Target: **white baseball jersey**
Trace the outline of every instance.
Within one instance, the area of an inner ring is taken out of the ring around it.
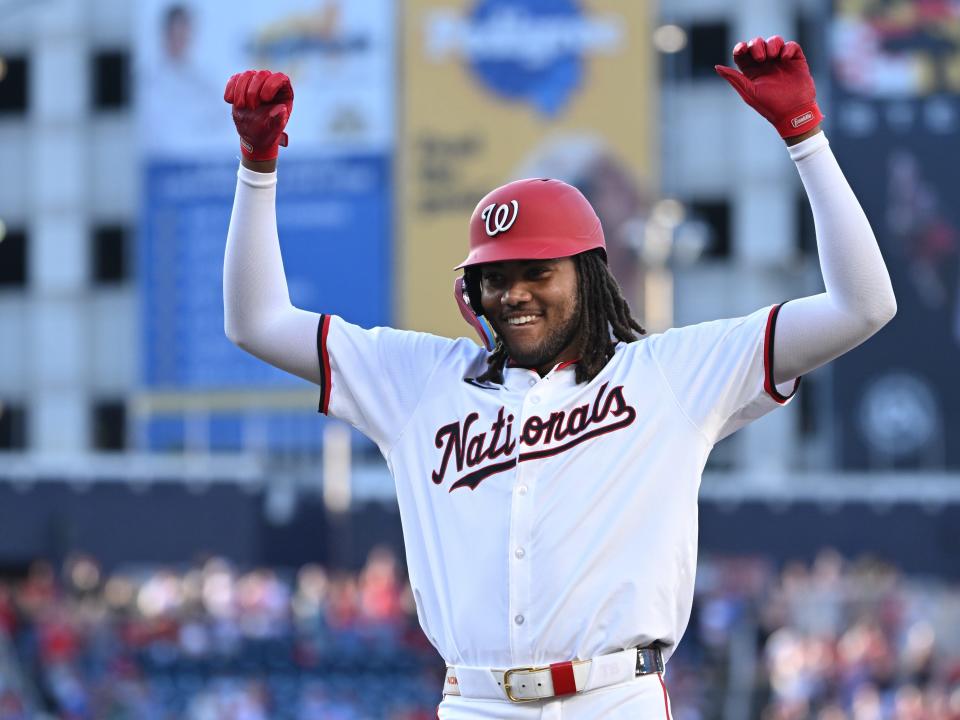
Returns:
[[[318,347],[323,372],[321,410],[352,424],[378,444],[396,481],[410,579],[421,628],[448,664],[492,668],[538,666],[661,642],[667,659],[685,631],[691,609],[697,550],[699,480],[710,450],[717,441],[788,400],[772,383],[773,332],[778,305],[741,318],[708,322],[617,345],[615,355],[590,383],[576,385],[573,366],[558,366],[545,376],[521,367],[506,367],[503,385],[475,381],[486,369],[486,353],[472,342],[386,328],[362,329],[333,316],[321,316]]]

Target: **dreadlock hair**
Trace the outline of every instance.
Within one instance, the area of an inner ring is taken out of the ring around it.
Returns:
[[[578,276],[578,290],[581,326],[579,359],[575,367],[575,379],[577,383],[590,382],[612,358],[617,341],[632,343],[647,332],[632,315],[630,307],[598,248],[572,257]],[[501,384],[503,380],[503,370],[508,354],[502,339],[497,337],[495,348],[487,358],[488,368],[477,380]],[[475,266],[466,268],[466,283],[479,298],[480,278],[479,268]]]

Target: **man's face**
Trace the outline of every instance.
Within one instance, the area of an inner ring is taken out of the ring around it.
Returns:
[[[571,257],[547,260],[525,261],[511,261],[483,264],[480,269],[482,295],[481,300],[485,315],[503,341],[512,360],[521,365],[536,368],[543,373],[548,372],[556,363],[577,359],[579,352],[580,313],[577,270]]]

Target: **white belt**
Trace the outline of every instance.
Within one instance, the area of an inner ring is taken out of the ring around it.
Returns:
[[[466,698],[507,700],[513,702],[526,702],[581,693],[626,681],[645,674],[663,672],[664,666],[659,647],[632,648],[586,660],[576,660],[556,663],[543,667],[527,667],[502,670],[448,665],[443,695],[460,695]]]

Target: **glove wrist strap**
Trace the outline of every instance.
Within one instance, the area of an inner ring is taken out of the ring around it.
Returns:
[[[241,152],[244,158],[253,161],[263,161],[276,159],[279,154],[279,144],[276,144],[271,147],[266,148],[256,149],[245,141],[241,139]]]
[[[816,102],[813,101],[797,108],[779,120],[775,124],[776,129],[782,138],[788,138],[801,135],[813,128],[822,121],[824,117]]]
[[[265,147],[256,148],[243,137],[240,138],[241,152],[244,158],[253,161],[263,161],[277,159],[279,152],[279,146],[287,147],[288,141],[288,137],[286,133],[282,132],[275,142]]]

